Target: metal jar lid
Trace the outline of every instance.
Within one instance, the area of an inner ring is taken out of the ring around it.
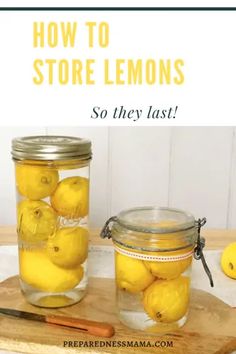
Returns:
[[[59,160],[76,159],[87,160],[91,159],[92,155],[91,148],[91,141],[77,137],[65,136],[28,136],[26,137],[22,137],[16,138],[12,140],[12,155],[13,159],[18,160],[23,160],[27,159],[32,160]]]

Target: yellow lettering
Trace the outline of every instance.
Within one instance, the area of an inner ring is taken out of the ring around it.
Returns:
[[[63,59],[59,61],[59,66],[58,70],[59,78],[59,83],[63,85],[67,84],[69,80],[69,71],[68,73],[69,68],[68,65],[69,67],[68,61],[64,59]]]
[[[72,63],[72,83],[73,85],[78,84],[82,84],[82,62],[79,60],[73,60]]]
[[[117,59],[116,62],[116,84],[119,85],[124,85],[125,83],[125,81],[121,79],[121,77],[124,73],[124,71],[122,67],[122,66],[125,62],[125,60],[123,59]]]
[[[91,59],[88,59],[86,62],[86,84],[88,85],[92,85],[96,82],[92,79],[92,75],[94,74],[94,71],[92,67],[92,64],[94,64],[95,60]]]
[[[57,23],[53,22],[50,22],[48,26],[48,43],[49,47],[53,48],[57,46],[58,44],[58,28]]]
[[[105,22],[101,22],[99,26],[99,43],[100,47],[107,47],[109,43],[109,27],[108,23]]]
[[[48,81],[51,86],[53,83],[53,69],[54,65],[56,62],[56,60],[54,59],[47,59],[46,58],[45,63],[48,64]]]
[[[138,59],[135,64],[134,64],[133,60],[128,60],[128,83],[129,85],[134,84],[142,84],[142,60],[140,59]]]
[[[107,58],[104,62],[104,81],[106,85],[113,85],[114,83],[114,81],[109,79],[109,61]]]
[[[179,75],[174,77],[174,83],[178,85],[179,85],[183,84],[184,80],[184,75],[181,69],[184,65],[184,61],[180,59],[179,59],[175,61],[174,65],[176,72]]]
[[[155,61],[150,59],[151,60],[147,60],[146,65],[146,80],[147,84],[151,85],[155,83],[156,81],[156,65]]]
[[[62,40],[63,42],[64,47],[69,47],[67,46],[74,47],[77,30],[77,24],[76,22],[70,23],[71,22],[66,23],[62,22],[61,25]]]
[[[42,73],[40,69],[43,65],[43,61],[39,59],[37,59],[33,62],[33,66],[35,71],[38,76],[34,76],[33,79],[34,84],[39,85],[41,85],[43,82],[44,78]]]
[[[166,83],[167,84],[171,84],[171,61],[168,59],[165,64],[164,60],[160,60],[159,69],[159,73],[160,77],[159,79],[159,83],[162,84]]]
[[[94,27],[96,26],[96,22],[88,22],[87,21],[86,26],[88,26],[89,42],[89,47],[91,47],[91,49],[94,45]]]
[[[37,23],[39,22],[34,22],[33,25],[33,46],[36,47],[44,47],[44,24],[43,22]]]

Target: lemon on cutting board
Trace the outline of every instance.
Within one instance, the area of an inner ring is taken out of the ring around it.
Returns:
[[[84,228],[80,227],[64,227],[57,230],[55,234],[50,237],[47,244],[47,252],[48,256],[52,262],[58,266],[65,268],[72,268],[78,265],[83,263],[86,259],[88,254],[88,230]]]
[[[49,196],[53,193],[56,188],[59,178],[58,171],[54,169],[50,169],[43,166],[39,166],[25,165],[16,164],[16,171],[15,169],[16,177],[16,186],[18,191],[21,195],[26,197],[32,200],[39,200]]]
[[[68,177],[60,181],[56,189],[51,197],[51,205],[60,216],[63,216],[68,218],[73,219],[84,217],[88,214],[89,202],[89,182],[87,178],[78,176],[76,177]]]
[[[186,313],[188,309],[189,299],[189,292],[190,282],[189,277],[181,276],[177,278],[172,280],[157,280],[150,285],[144,292],[143,297],[143,305],[146,312],[153,320],[159,322],[170,323],[175,322],[182,318]]]
[[[142,291],[150,285],[155,279],[155,278],[151,273],[145,266],[143,261],[123,255],[115,251],[115,263],[116,281],[118,288],[122,289],[131,293],[138,293]]]
[[[55,212],[50,205],[43,201],[24,200],[18,204],[17,209],[17,217],[18,233],[20,238],[25,241],[32,242],[47,240],[50,235],[54,233],[56,228],[57,222],[57,216]]]
[[[236,279],[236,242],[229,244],[224,250],[221,257],[221,266],[224,273],[231,278]]]
[[[24,282],[33,287],[41,291],[58,293],[70,290],[77,286],[83,278],[84,271],[82,266],[80,265],[72,269],[64,269],[57,266],[51,262],[46,253],[45,250],[26,250],[21,249],[19,252],[20,277]]]

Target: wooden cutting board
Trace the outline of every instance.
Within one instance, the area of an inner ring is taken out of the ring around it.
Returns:
[[[152,353],[169,354],[226,354],[236,350],[236,309],[231,308],[223,302],[210,294],[199,290],[193,290],[192,294],[189,319],[186,325],[180,330],[165,336],[149,335],[140,331],[131,330],[121,324],[116,316],[114,279],[92,278],[90,282],[88,295],[78,304],[58,310],[41,309],[26,303],[19,289],[18,277],[12,277],[0,284],[0,307],[6,307],[40,313],[52,313],[108,322],[114,325],[116,332],[115,336],[108,340],[91,336],[72,329],[4,316],[0,315],[0,348],[25,353],[54,354],[87,353],[91,354],[102,353],[112,353],[127,354],[125,353],[148,354]],[[150,341],[151,346],[156,341],[165,342],[168,347],[127,348],[123,347],[95,347],[97,341],[107,342],[120,341]],[[75,347],[63,347],[64,341],[88,342],[88,347],[81,348]],[[168,346],[172,342],[173,347]]]

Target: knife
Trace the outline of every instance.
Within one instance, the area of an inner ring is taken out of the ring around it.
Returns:
[[[28,312],[12,309],[4,308],[0,308],[0,314],[2,314],[29,320],[38,321],[50,324],[52,324],[74,328],[92,335],[103,337],[108,337],[108,338],[113,336],[115,332],[113,326],[107,323],[100,322],[82,319],[57,315],[44,315]]]

